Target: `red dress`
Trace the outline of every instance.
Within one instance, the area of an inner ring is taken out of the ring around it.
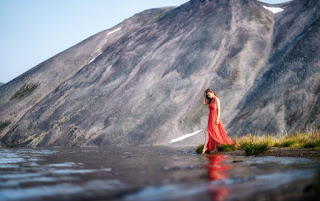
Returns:
[[[215,109],[215,98],[218,97],[218,98],[220,97],[216,96],[209,106],[210,112],[208,122],[207,131],[208,129],[209,138],[207,146],[207,149],[209,152],[215,149],[217,149],[220,144],[229,144],[231,145],[236,143],[230,139],[227,134],[224,128],[221,118],[219,116],[219,124],[216,124],[216,120],[218,115],[218,111],[216,107]]]

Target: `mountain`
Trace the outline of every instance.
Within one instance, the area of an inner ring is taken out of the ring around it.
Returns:
[[[0,87],[0,126],[2,146],[91,146],[168,144],[170,140],[207,127],[209,110],[207,105],[202,105],[203,93],[206,88],[213,88],[221,99],[221,117],[229,136],[263,132],[278,134],[289,132],[305,131],[318,125],[320,121],[319,109],[320,99],[320,74],[319,43],[320,3],[316,0],[299,0],[277,5],[272,5],[284,10],[275,14],[269,10],[270,5],[253,0],[192,0],[180,6],[147,10],[136,15],[108,30],[99,33],[87,39],[42,63],[13,80]],[[204,142],[204,132],[177,143],[183,145],[199,144]]]
[[[272,41],[272,48],[267,62],[265,66],[267,69],[261,78],[257,79],[255,84],[241,101],[238,107],[239,111],[232,120],[229,126],[231,132],[247,132],[260,129],[270,132],[280,132],[284,133],[289,132],[310,131],[316,128],[320,125],[320,47],[319,38],[320,40],[320,1],[309,0],[307,1],[293,1],[283,6],[284,10],[275,16],[274,31]]]
[[[0,82],[0,86],[4,84],[5,83]]]

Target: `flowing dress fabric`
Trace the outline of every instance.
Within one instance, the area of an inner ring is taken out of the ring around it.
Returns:
[[[207,146],[208,151],[213,151],[211,150],[217,149],[220,144],[228,144],[232,145],[235,144],[228,136],[224,128],[221,118],[219,116],[219,124],[216,124],[216,120],[218,115],[218,110],[215,106],[215,99],[219,96],[216,96],[209,106],[210,111],[209,116],[207,129],[209,136],[209,138]]]

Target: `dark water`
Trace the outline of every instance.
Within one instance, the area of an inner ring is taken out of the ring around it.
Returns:
[[[211,155],[200,155],[196,154],[193,147],[144,147],[84,148],[34,149],[0,149],[0,200],[122,200],[126,201],[163,200],[307,200],[314,200],[319,194],[318,171],[320,167],[320,162],[316,160],[298,158],[276,157],[256,157],[230,156],[221,154]]]

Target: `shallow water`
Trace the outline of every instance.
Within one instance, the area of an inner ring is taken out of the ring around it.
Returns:
[[[170,147],[143,146],[139,147],[80,148],[34,149],[0,149],[0,200],[135,200],[238,200],[296,200],[308,198],[305,192],[311,184],[315,183],[320,165],[320,161],[301,158],[275,157],[258,157],[230,156],[222,154],[208,155],[195,154],[194,147]]]

